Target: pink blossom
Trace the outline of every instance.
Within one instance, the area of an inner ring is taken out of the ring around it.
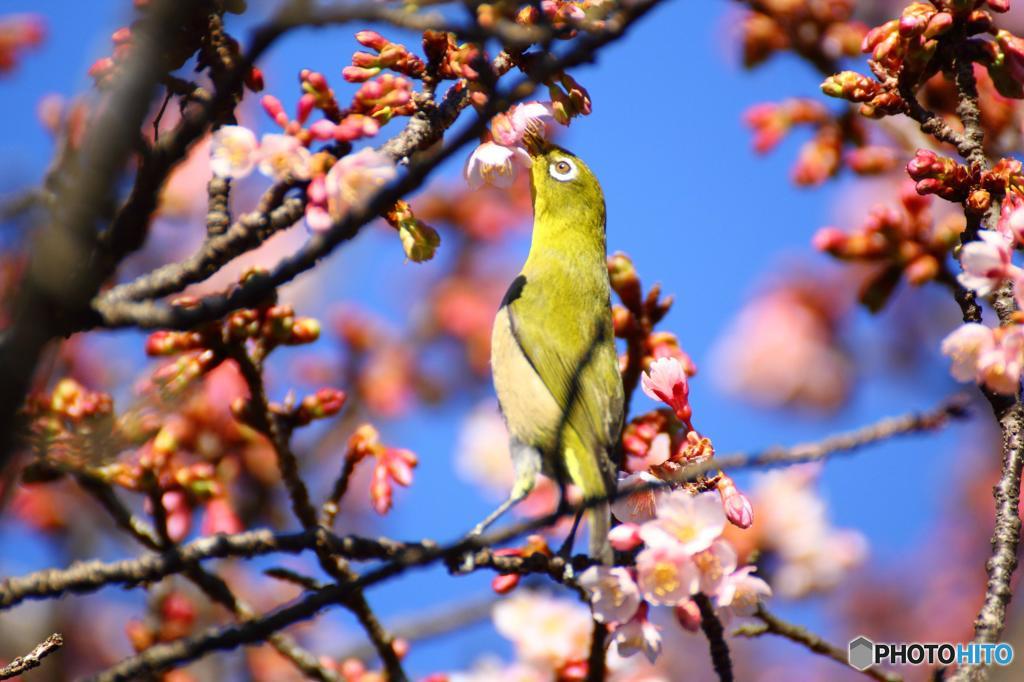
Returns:
[[[1024,367],[1024,330],[1017,325],[994,330],[978,323],[966,323],[944,338],[941,351],[952,358],[951,373],[959,381],[976,381],[999,393],[1011,395],[1017,392]]]
[[[325,177],[328,211],[334,221],[340,220],[351,208],[361,206],[379,189],[397,177],[395,165],[390,157],[371,148],[366,148],[344,157],[332,166]]]
[[[1008,237],[1014,239],[1017,244],[1024,244],[1024,196],[1016,192],[1010,191],[1001,204],[1000,217],[997,226],[998,231]]]
[[[717,488],[721,497],[722,506],[729,522],[738,527],[744,529],[749,528],[753,522],[753,510],[749,499],[738,490],[731,478],[723,474],[720,479]]]
[[[636,524],[627,522],[615,526],[608,534],[609,541],[612,547],[618,551],[627,552],[632,550],[639,546],[642,542],[639,533],[640,527]]]
[[[671,438],[669,434],[663,432],[654,437],[643,457],[637,457],[630,451],[626,451],[625,469],[630,472],[642,472],[665,463],[670,458]]]
[[[177,490],[162,493],[161,502],[165,510],[167,535],[174,542],[180,542],[188,535],[192,524],[192,511],[188,503],[188,499],[184,492]]]
[[[658,500],[668,493],[665,488],[652,488],[644,491],[637,492],[617,498],[611,505],[612,512],[616,518],[623,522],[642,523],[653,519],[657,508]],[[621,478],[618,483],[618,490],[623,490],[640,485],[660,482],[660,479],[645,471],[641,471]]]
[[[700,591],[706,594],[713,594],[717,592],[729,574],[736,570],[737,564],[737,555],[734,549],[727,541],[720,539],[713,542],[710,548],[694,555],[692,559],[699,572],[700,586]]]
[[[647,372],[641,376],[641,385],[643,392],[651,398],[665,403],[673,409],[678,418],[685,421],[690,419],[691,413],[688,396],[689,391],[687,377],[684,367],[675,357],[664,357],[654,360],[651,364]]]
[[[259,172],[277,181],[289,177],[300,179],[309,179],[309,162],[311,155],[308,149],[304,147],[298,139],[291,135],[275,134],[267,134],[263,136],[257,155]]]
[[[512,107],[507,113],[499,114],[492,119],[487,138],[471,154],[463,171],[470,188],[478,188],[485,183],[504,188],[512,184],[518,170],[531,167],[531,159],[522,142],[526,132],[532,128],[541,128],[545,136],[550,136],[555,120],[551,102],[529,102]]]
[[[656,518],[641,526],[640,535],[649,547],[662,546],[679,546],[687,556],[705,550],[720,536],[725,527],[726,517],[717,495],[710,493],[692,495],[685,490],[677,490],[663,497],[658,504]]]
[[[639,590],[628,569],[621,567],[592,566],[581,574],[578,582],[589,594],[594,619],[602,623],[625,623],[634,616],[640,603]]]
[[[718,616],[726,623],[738,617],[744,617],[752,615],[756,610],[760,600],[772,596],[772,590],[764,580],[751,575],[755,567],[747,566],[732,573],[726,578],[717,594]]]
[[[244,529],[243,524],[229,501],[222,497],[215,497],[206,504],[205,511],[201,525],[201,535],[211,535],[219,533],[228,534],[241,533]]]
[[[996,336],[997,342],[993,348],[979,354],[977,361],[978,380],[994,391],[1006,395],[1013,395],[1019,390],[1022,372],[1024,368],[1024,331],[1020,326],[1016,326],[1000,329]]]
[[[639,587],[646,601],[653,605],[673,605],[688,598],[698,591],[700,580],[699,571],[687,552],[679,545],[667,545],[649,547],[638,554],[636,561]]]
[[[467,161],[464,172],[467,181],[471,188],[476,189],[484,184],[488,184],[503,188],[511,186],[514,181],[517,168],[529,168],[531,163],[530,157],[526,150],[519,146],[509,147],[488,141],[480,144],[472,153]]]
[[[814,465],[802,465],[760,475],[756,479],[753,496],[759,515],[757,528],[760,547],[774,556],[773,587],[784,596],[796,598],[831,589],[841,582],[851,569],[863,562],[867,551],[865,538],[855,531],[833,527],[830,521],[826,504],[814,487],[821,468]]]
[[[320,174],[313,177],[307,188],[307,203],[305,211],[305,219],[308,229],[313,232],[323,232],[330,228],[333,222],[327,209],[327,193],[325,175]]]
[[[649,621],[647,616],[648,608],[646,604],[642,604],[633,619],[617,628],[613,634],[613,640],[616,645],[618,654],[623,657],[629,657],[642,651],[650,663],[654,663],[661,651],[661,636],[658,627]]]
[[[979,357],[993,348],[995,344],[994,335],[992,329],[979,323],[966,323],[957,328],[942,341],[941,350],[944,355],[950,356],[952,363],[950,371],[954,378],[962,382],[975,381],[977,377],[977,366]]]
[[[588,609],[576,602],[558,598],[538,592],[519,591],[499,602],[493,609],[493,620],[496,630],[503,636],[512,641],[520,658],[529,663],[541,663],[556,669],[567,662],[586,658],[592,631],[592,619]]]
[[[978,233],[979,240],[970,242],[963,247],[960,258],[964,272],[958,275],[958,281],[966,288],[974,290],[979,296],[987,296],[1009,279],[1014,278],[1021,270],[1011,262],[1013,247],[1012,238],[1002,233],[990,230],[983,230]]]
[[[251,173],[256,164],[258,144],[255,134],[250,130],[240,125],[223,126],[214,132],[212,136],[210,167],[216,176],[236,179],[244,178]]]

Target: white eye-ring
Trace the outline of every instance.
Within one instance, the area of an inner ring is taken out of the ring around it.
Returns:
[[[549,165],[549,173],[551,177],[560,182],[566,182],[575,179],[578,175],[578,168],[574,162],[569,159],[564,158],[556,160]]]

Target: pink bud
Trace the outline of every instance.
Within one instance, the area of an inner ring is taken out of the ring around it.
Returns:
[[[362,30],[355,34],[356,40],[361,44],[372,49],[379,51],[389,44],[389,41],[375,31],[369,30]]]
[[[677,605],[674,610],[675,616],[680,625],[686,630],[690,632],[696,632],[700,630],[702,618],[699,608],[693,600],[690,599]]]
[[[288,122],[288,118],[280,101],[275,97],[271,95],[266,95],[261,98],[261,103],[264,109],[273,120],[283,127]]]
[[[632,523],[622,523],[611,530],[608,535],[609,542],[613,548],[619,551],[626,552],[630,551],[638,546],[642,543],[639,533],[640,529],[639,525]]]
[[[520,574],[504,574],[496,576],[492,581],[491,586],[494,592],[498,594],[506,594],[515,589],[520,581]]]
[[[734,525],[743,529],[749,528],[753,522],[753,514],[752,505],[745,495],[739,492],[731,478],[723,474],[717,486],[727,519]]]
[[[213,535],[218,533],[229,534],[241,533],[244,529],[242,523],[228,500],[222,497],[215,497],[207,503],[204,516],[201,525],[201,534],[206,535]]]
[[[321,140],[326,140],[334,137],[338,126],[333,122],[327,119],[322,119],[313,123],[308,129],[314,139]]]
[[[314,108],[316,103],[316,97],[310,93],[305,93],[299,99],[297,107],[297,119],[300,124],[305,124]]]

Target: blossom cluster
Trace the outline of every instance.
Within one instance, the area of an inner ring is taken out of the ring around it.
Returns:
[[[951,372],[956,379],[962,381],[975,381],[998,393],[1011,396],[1018,391],[1024,366],[1024,327],[1016,321],[995,330],[976,322],[966,323],[951,333],[942,341],[942,352],[952,358]],[[1024,198],[1015,192],[1004,199],[996,229],[979,231],[977,240],[966,243],[961,250],[960,259],[963,271],[958,277],[960,284],[981,296],[991,295],[1007,283],[1013,283],[1018,306],[1024,301],[1024,270],[1013,262],[1013,251],[1024,243]]]
[[[753,566],[738,567],[736,551],[721,535],[728,521],[722,504],[714,493],[692,494],[689,490],[681,489],[660,495],[652,517],[641,523],[625,522],[613,529],[609,537],[616,550],[627,552],[644,546],[636,557],[636,568],[596,566],[587,569],[580,577],[580,583],[589,593],[595,619],[612,626],[612,636],[620,655],[628,656],[641,651],[653,662],[660,652],[660,633],[648,618],[649,606],[672,606],[679,621],[686,630],[697,631],[701,620],[700,610],[692,599],[698,592],[711,598],[720,619],[729,623],[733,618],[752,615],[761,599],[772,595],[769,585],[753,574]]]

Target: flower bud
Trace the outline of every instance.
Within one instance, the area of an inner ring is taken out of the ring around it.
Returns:
[[[731,478],[723,474],[718,482],[717,486],[727,519],[734,525],[742,529],[749,528],[753,522],[753,511],[752,506],[747,497],[740,493]]]
[[[674,614],[681,627],[690,632],[698,632],[701,626],[702,618],[700,610],[695,601],[689,599],[678,604],[674,610]]]

